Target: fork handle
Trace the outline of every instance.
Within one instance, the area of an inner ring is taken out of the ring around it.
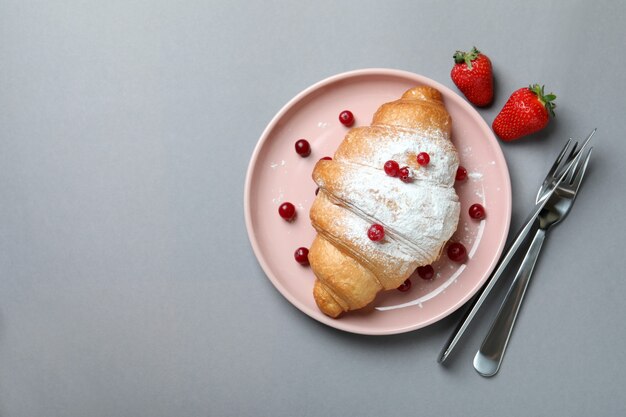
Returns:
[[[519,311],[527,288],[546,235],[546,231],[538,228],[517,273],[493,322],[474,359],[473,364],[478,373],[486,377],[495,375],[500,367]]]

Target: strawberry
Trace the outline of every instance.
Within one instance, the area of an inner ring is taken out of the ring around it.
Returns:
[[[453,55],[455,64],[451,71],[451,77],[454,83],[472,104],[481,107],[489,105],[493,100],[493,79],[492,66],[489,58],[474,47],[469,53],[458,51]]]
[[[519,89],[512,93],[502,109],[494,120],[492,126],[495,133],[504,141],[510,141],[536,132],[542,129],[548,124],[550,116],[554,117],[554,109],[556,106],[553,102],[557,97],[552,93],[545,95],[543,86],[535,84],[528,87]]]

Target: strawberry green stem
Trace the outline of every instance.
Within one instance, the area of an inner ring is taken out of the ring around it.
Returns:
[[[474,46],[470,52],[459,51],[457,50],[453,56],[453,58],[456,64],[460,64],[465,63],[470,71],[472,68],[472,62],[479,57],[480,51]]]
[[[529,90],[535,94],[540,102],[544,105],[547,110],[552,117],[555,117],[554,108],[555,110],[556,105],[553,101],[557,98],[553,93],[545,94],[544,89],[545,86],[537,84],[532,84],[534,85],[529,85]]]

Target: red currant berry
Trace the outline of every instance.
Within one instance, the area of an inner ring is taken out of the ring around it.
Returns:
[[[280,216],[284,219],[288,221],[290,221],[294,219],[296,214],[296,210],[295,206],[291,203],[290,202],[286,202],[282,204],[279,207],[278,211]]]
[[[462,166],[459,166],[456,173],[456,178],[455,176],[456,181],[464,181],[466,178],[467,180],[468,173],[466,169]]]
[[[328,156],[324,156],[326,157],[323,157],[319,160],[332,160],[332,158]]]
[[[343,110],[339,115],[339,120],[343,125],[348,127],[352,125],[353,124],[355,120],[354,116],[352,112],[348,110]]]
[[[420,152],[417,156],[417,162],[420,166],[424,166],[428,165],[430,161],[430,157],[428,153],[424,152]]]
[[[406,183],[408,183],[412,182],[411,173],[409,167],[404,167],[399,170],[399,176],[402,181]]]
[[[296,153],[302,157],[306,157],[310,155],[311,151],[311,147],[308,141],[304,139],[298,139],[300,140],[296,141],[295,146]]]
[[[465,261],[467,257],[467,252],[465,246],[460,243],[456,242],[452,243],[448,246],[447,253],[448,256],[452,261],[461,263]]]
[[[379,224],[374,224],[369,228],[368,233],[368,235],[369,239],[376,242],[381,241],[384,237],[385,234],[383,226]]]
[[[384,170],[387,175],[393,177],[397,177],[399,174],[400,169],[399,165],[396,161],[392,160],[388,160],[384,165]]]
[[[426,265],[417,268],[418,275],[423,279],[425,280],[429,280],[433,278],[435,273],[433,268],[432,265]]]
[[[300,247],[295,251],[294,255],[295,261],[304,266],[309,265],[308,255],[309,251],[308,249],[304,247]]]
[[[409,290],[411,288],[412,284],[410,279],[406,279],[397,289],[398,291],[405,292]]]
[[[485,216],[485,211],[484,207],[480,204],[474,204],[470,206],[469,210],[469,214],[471,218],[480,220],[484,218]]]

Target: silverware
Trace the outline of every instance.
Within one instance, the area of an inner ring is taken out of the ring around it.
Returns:
[[[579,149],[574,148],[566,160],[562,161],[571,143],[570,138],[554,163],[540,187],[541,198],[525,221],[524,226],[520,229],[511,245],[486,283],[470,302],[461,320],[440,352],[437,361],[442,364],[449,357],[478,311],[525,239],[532,229],[535,221],[541,211],[562,180],[566,177],[574,163],[581,154],[596,131],[595,128],[586,139]]]
[[[555,225],[561,222],[569,213],[574,203],[586,171],[593,148],[590,148],[584,160],[578,157],[565,180],[559,184],[554,194],[552,194],[537,220],[538,227],[531,243],[518,271],[492,324],[480,348],[476,354],[473,363],[475,369],[483,376],[489,377],[495,375],[500,367],[518,314],[538,257],[548,230]],[[538,201],[542,196],[541,187],[537,197]]]

